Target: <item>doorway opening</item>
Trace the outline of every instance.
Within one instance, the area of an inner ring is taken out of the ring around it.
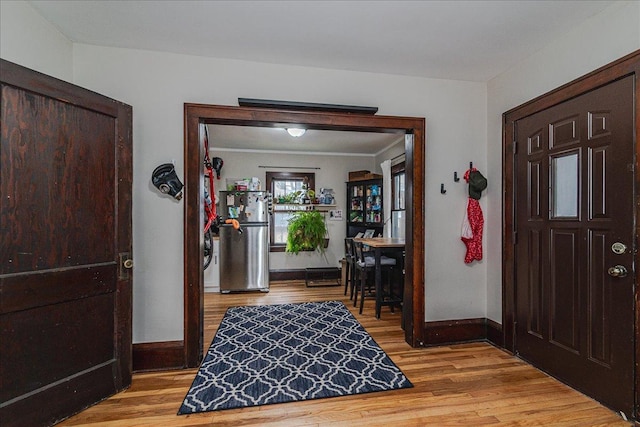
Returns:
[[[406,188],[406,259],[422,260],[407,265],[404,290],[405,324],[405,340],[414,347],[421,345],[424,321],[424,210],[425,120],[421,118],[365,115],[341,113],[306,112],[270,109],[193,104],[185,104],[185,200],[184,235],[184,346],[186,367],[197,367],[202,359],[203,345],[203,313],[204,287],[202,251],[204,242],[201,230],[203,226],[202,198],[205,192],[202,184],[203,166],[203,144],[200,135],[200,125],[205,124],[272,127],[289,127],[299,125],[308,129],[404,133],[414,135],[405,142]]]

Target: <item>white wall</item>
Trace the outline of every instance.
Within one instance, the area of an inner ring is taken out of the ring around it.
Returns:
[[[397,142],[383,150],[375,156],[375,162],[374,160],[375,167],[370,171],[377,173],[382,174],[382,169],[380,165],[384,160],[393,159],[405,153],[405,135],[402,135],[398,142]]]
[[[224,161],[220,181],[215,180],[216,191],[224,190],[226,178],[258,177],[262,182],[263,190],[268,190],[266,186],[265,171],[290,171],[292,170],[273,167],[269,168],[263,168],[259,166],[275,166],[320,168],[316,170],[300,169],[304,172],[313,172],[315,176],[315,190],[319,193],[320,188],[333,188],[336,201],[336,209],[342,209],[346,218],[346,181],[348,181],[348,170],[372,170],[374,163],[374,156],[337,156],[278,153],[279,154],[241,151],[215,151],[215,135],[210,134],[211,150],[214,156],[222,157]],[[270,270],[302,269],[306,267],[323,267],[328,266],[339,267],[339,261],[344,255],[344,238],[346,234],[346,221],[326,221],[330,238],[329,245],[324,256],[315,252],[301,252],[298,256],[282,252],[270,253],[269,258]]]
[[[0,57],[4,59],[69,82],[73,80],[72,67],[72,42],[63,35],[49,22],[44,19],[26,1],[13,1],[1,0],[0,5]]]
[[[108,48],[76,44],[74,48],[74,73],[76,83],[132,105],[134,126],[134,255],[136,264],[134,290],[134,342],[180,340],[183,332],[182,281],[182,228],[183,206],[161,196],[149,183],[151,171],[159,163],[175,160],[178,174],[183,175],[183,102],[194,102],[237,106],[237,97],[244,97],[357,105],[378,106],[380,115],[427,117],[426,271],[426,317],[431,320],[477,317],[485,317],[486,298],[485,263],[461,268],[464,251],[459,235],[465,200],[463,185],[452,182],[453,170],[462,171],[471,159],[483,169],[486,165],[486,84],[265,64],[126,49]],[[439,187],[443,180],[451,187],[446,196],[440,196]]]
[[[26,3],[3,0],[0,4],[0,54],[2,58],[75,83],[133,105],[134,116],[134,254],[136,261],[134,280],[134,342],[182,340],[183,316],[182,225],[183,205],[161,196],[149,182],[150,173],[158,163],[174,160],[179,174],[183,176],[183,102],[237,105],[237,97],[246,97],[345,104],[379,106],[380,114],[426,117],[427,124],[425,216],[426,220],[426,320],[485,317],[501,322],[501,113],[640,47],[640,2],[618,2],[488,84],[272,65],[84,45],[73,45]],[[459,238],[466,197],[466,185],[452,182],[453,171],[463,174],[471,160],[488,178],[489,185],[481,200],[485,215],[485,261],[467,266],[462,263],[464,247]],[[440,183],[446,184],[447,195],[440,195]]]
[[[502,151],[502,113],[617,59],[640,48],[640,2],[634,1],[614,2],[602,12],[573,29],[562,37],[508,71],[488,82],[487,135],[487,160],[489,185],[500,185],[501,179]],[[497,231],[487,235],[487,317],[501,323],[502,314],[501,297],[501,235],[497,232],[501,226],[502,207],[500,197],[496,190],[495,197],[488,199],[486,229]]]

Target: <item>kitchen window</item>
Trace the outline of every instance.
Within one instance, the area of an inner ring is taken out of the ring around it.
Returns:
[[[286,247],[288,221],[294,211],[305,207],[305,205],[298,205],[299,200],[294,199],[295,194],[298,194],[304,190],[315,188],[315,173],[293,172],[266,172],[267,187],[272,194],[274,206],[272,218],[269,224],[270,230],[270,252],[284,252]]]

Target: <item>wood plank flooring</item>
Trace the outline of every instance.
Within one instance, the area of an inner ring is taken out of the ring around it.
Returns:
[[[366,302],[364,313],[360,316],[340,287],[305,288],[303,282],[272,283],[270,293],[205,294],[205,342],[208,347],[227,308],[231,306],[330,300],[342,300],[378,343],[414,384],[414,388],[382,392],[180,416],[176,413],[195,376],[196,369],[151,373],[135,374],[131,388],[63,422],[60,426],[200,426],[204,425],[229,426],[524,426],[627,426],[632,424],[622,420],[619,415],[507,353],[486,343],[472,343],[439,347],[414,349],[404,342],[399,313],[391,314],[388,308],[384,309],[380,320],[375,319],[372,301]]]

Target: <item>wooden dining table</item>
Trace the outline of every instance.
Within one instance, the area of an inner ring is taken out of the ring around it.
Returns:
[[[392,251],[403,251],[405,248],[405,238],[375,237],[371,238],[354,238],[354,242],[360,242],[364,245],[368,246],[373,250],[375,261],[374,275],[375,287],[377,295],[381,295],[382,291],[382,273],[381,262],[380,262],[383,252]],[[380,314],[382,305],[398,305],[402,302],[402,298],[390,298],[384,301],[380,298],[376,296],[376,318],[380,318]]]

